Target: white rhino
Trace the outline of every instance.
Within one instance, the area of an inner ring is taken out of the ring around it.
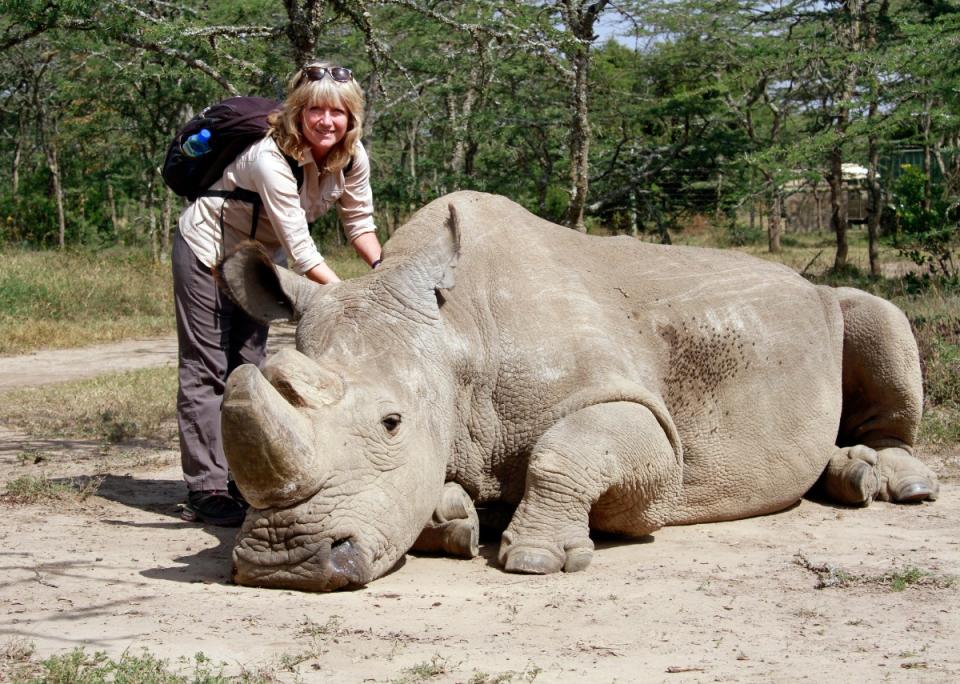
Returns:
[[[234,550],[234,578],[241,584],[327,591],[367,583],[388,572],[411,547],[476,554],[478,519],[473,504],[515,506],[498,555],[506,570],[529,573],[583,570],[593,554],[590,529],[641,537],[663,526],[726,520],[769,513],[790,506],[817,484],[829,497],[846,504],[934,499],[939,489],[934,474],[911,454],[923,404],[918,351],[907,320],[894,305],[856,289],[817,287],[787,268],[733,252],[647,244],[628,237],[591,237],[551,224],[502,197],[462,191],[436,200],[415,214],[387,244],[381,269],[343,283],[321,287],[275,266],[250,244],[220,266],[221,283],[241,306],[261,320],[296,319],[296,348],[275,353],[262,369],[242,365],[228,379],[223,408],[223,433],[230,469],[251,505]]]

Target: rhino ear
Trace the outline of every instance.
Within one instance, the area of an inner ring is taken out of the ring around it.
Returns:
[[[319,289],[319,285],[284,268],[274,264],[262,246],[258,243],[249,241],[242,244],[214,268],[214,275],[221,289],[249,315],[262,323],[269,323],[280,320],[295,320],[299,319],[310,300]]]
[[[439,245],[435,245],[433,250],[426,258],[432,260],[436,265],[439,277],[435,285],[435,289],[452,289],[455,284],[455,271],[460,255],[461,228],[459,215],[453,203],[448,205],[450,214],[447,224],[448,231],[443,231],[444,236]]]
[[[416,253],[404,258],[393,266],[388,258],[384,265],[383,283],[393,294],[409,308],[420,312],[430,318],[436,318],[439,304],[443,300],[439,290],[454,288],[455,282],[455,271],[460,255],[460,220],[456,208],[451,203],[449,207],[450,217],[445,223],[445,229],[438,231],[437,237]]]

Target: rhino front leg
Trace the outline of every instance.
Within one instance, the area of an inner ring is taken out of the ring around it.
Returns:
[[[444,552],[457,556],[472,558],[479,553],[479,519],[472,500],[461,486],[453,482],[447,482],[444,487],[440,502],[430,521],[421,533],[413,546],[414,550],[430,552]]]
[[[527,471],[524,495],[502,539],[498,558],[507,571],[538,574],[584,570],[592,560],[593,544],[589,536],[591,520],[598,529],[636,535],[646,534],[664,524],[658,513],[658,504],[678,493],[682,474],[675,452],[659,423],[646,407],[633,402],[612,402],[590,406],[565,417],[543,435],[534,448]]]

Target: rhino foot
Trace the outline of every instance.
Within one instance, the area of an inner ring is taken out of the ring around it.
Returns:
[[[422,531],[413,546],[413,550],[429,552],[445,552],[459,557],[472,558],[479,554],[479,519],[472,501],[466,491],[457,483],[447,482],[444,487],[440,502],[431,520]]]
[[[877,450],[863,444],[839,449],[829,462],[820,480],[824,492],[835,501],[846,504],[865,506],[875,500],[899,503],[910,503],[936,499],[939,491],[936,474],[902,447],[890,447]]]
[[[591,562],[593,553],[593,543],[589,538],[577,540],[568,544],[536,542],[525,543],[515,541],[516,534],[508,530],[503,533],[499,554],[499,559],[506,571],[527,574],[552,574],[560,571],[573,572],[585,570]]]
[[[899,503],[913,503],[928,500],[933,501],[938,498],[939,486],[937,478],[933,471],[903,448],[893,447],[878,450],[879,466],[884,484],[877,496],[878,500]]]

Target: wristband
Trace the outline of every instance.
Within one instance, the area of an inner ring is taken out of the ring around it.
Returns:
[[[371,269],[375,269],[382,263],[382,259],[378,258],[378,259],[374,261],[371,265]]]

